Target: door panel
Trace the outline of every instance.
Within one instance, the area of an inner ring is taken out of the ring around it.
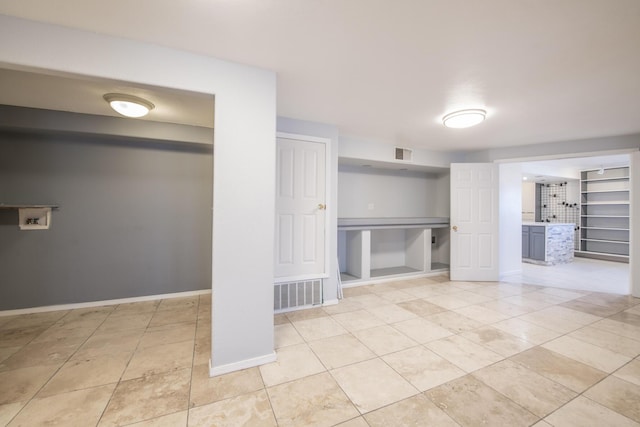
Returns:
[[[325,144],[321,143],[285,138],[277,138],[277,185],[278,191],[276,203],[277,216],[276,231],[276,246],[275,275],[277,279],[319,276],[325,275],[325,193],[326,189],[325,172]]]
[[[543,261],[545,260],[545,227],[530,227],[530,255],[531,259]]]
[[[278,263],[282,265],[291,264],[293,263],[293,215],[286,215],[282,214],[278,215],[277,236],[280,243],[277,251],[278,257]]]
[[[498,169],[496,164],[451,164],[451,259],[450,272],[451,280],[498,281],[499,272],[498,267]]]

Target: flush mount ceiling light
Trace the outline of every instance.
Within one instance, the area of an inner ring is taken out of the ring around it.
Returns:
[[[142,117],[148,114],[154,107],[153,103],[138,97],[130,95],[113,93],[104,94],[104,99],[108,102],[113,110],[122,115],[127,117],[136,118]]]
[[[444,126],[451,128],[467,128],[481,123],[486,118],[486,111],[481,109],[467,109],[453,112],[446,115],[442,118]]]

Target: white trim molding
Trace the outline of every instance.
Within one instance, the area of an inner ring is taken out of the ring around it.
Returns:
[[[278,359],[274,350],[273,352],[265,355],[228,364],[219,366],[212,366],[212,362],[210,358],[209,363],[209,373],[210,377],[213,377],[236,371],[253,367],[261,365],[268,363],[274,362]]]
[[[200,295],[211,294],[211,289],[205,289],[207,290],[190,291],[165,294],[161,294],[127,298],[77,303],[37,307],[11,310],[0,311],[0,317],[16,315],[37,313],[64,310],[71,310],[75,309],[96,307],[148,301],[154,300],[165,299],[180,298]]]
[[[440,270],[436,271],[428,272],[408,273],[404,275],[394,276],[375,277],[367,279],[342,282],[342,288],[344,289],[361,286],[374,284],[378,284],[399,281],[410,280],[420,278],[425,278],[432,277],[445,274],[449,274],[449,270]]]
[[[296,276],[280,277],[274,278],[274,285],[282,283],[302,281],[321,280],[325,280],[329,278],[329,275],[325,274],[311,274],[309,275],[300,275]]]

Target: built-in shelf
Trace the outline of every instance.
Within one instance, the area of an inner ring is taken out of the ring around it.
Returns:
[[[628,262],[629,249],[630,207],[629,174],[629,167],[618,167],[605,169],[581,171],[581,200],[580,243],[575,255],[616,261]]]
[[[590,218],[588,217],[595,218],[629,218],[629,216],[627,215],[581,215],[581,217],[586,218]],[[582,228],[586,228],[588,227],[584,227]]]
[[[622,231],[629,231],[629,228],[624,228],[606,227],[581,227],[584,229],[591,230],[603,230]]]
[[[600,205],[629,205],[629,201],[600,201],[598,202],[590,202],[582,203],[583,206]]]
[[[371,282],[375,280],[426,275],[447,270],[449,258],[449,218],[338,218],[338,248],[341,279],[343,286],[352,286]]]
[[[606,252],[584,251],[575,251],[574,254],[579,257],[599,259],[604,260],[620,262],[627,263],[629,262],[629,256],[627,255],[614,254]]]
[[[623,240],[607,240],[603,239],[585,238],[581,238],[581,240],[586,241],[598,242],[613,243],[624,244],[628,245],[629,243],[627,239],[627,241]]]
[[[607,178],[585,179],[580,180],[585,183],[595,182],[612,181],[626,181],[630,180],[628,175],[626,176],[615,177]],[[585,172],[594,172],[592,171],[582,171]]]
[[[581,191],[582,194],[586,194],[603,193],[617,193],[615,192],[628,193],[629,191],[629,189],[620,189],[616,190],[599,190],[585,191]]]
[[[438,262],[432,262],[431,265],[431,270],[432,272],[443,271],[448,271],[450,267],[449,264]]]
[[[403,218],[338,218],[338,230],[354,230],[377,229],[393,229],[402,228],[406,229],[415,228],[448,228],[449,222],[449,218],[439,217],[407,217]]]
[[[375,269],[370,269],[370,278],[380,277],[402,275],[419,273],[424,272],[413,267],[404,266],[399,266],[395,267],[390,267]]]

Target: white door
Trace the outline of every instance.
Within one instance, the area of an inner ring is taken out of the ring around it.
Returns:
[[[497,281],[499,277],[498,253],[498,238],[499,222],[498,199],[499,191],[498,168],[496,164],[473,163],[451,164],[451,210],[450,214],[451,236],[451,249],[450,272],[451,280],[462,281]]]
[[[277,281],[290,280],[297,280],[326,277],[325,262],[326,183],[326,143],[286,138],[277,138],[277,170],[275,274]]]

